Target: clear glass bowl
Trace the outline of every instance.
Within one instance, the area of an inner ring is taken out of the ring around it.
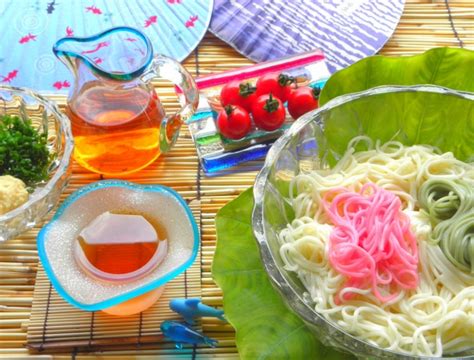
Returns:
[[[352,138],[347,130],[349,126],[360,125],[367,112],[375,113],[378,121],[386,121],[388,130],[392,124],[387,122],[387,96],[396,97],[397,103],[405,107],[404,111],[411,111],[413,103],[421,93],[425,102],[421,110],[424,116],[429,116],[435,112],[442,112],[449,126],[455,126],[449,107],[443,107],[444,101],[449,99],[449,103],[468,116],[474,105],[474,94],[456,91],[436,86],[404,86],[380,87],[357,93],[341,96],[329,102],[324,106],[301,117],[273,146],[268,154],[263,168],[257,177],[254,188],[253,228],[259,247],[264,266],[274,286],[280,293],[288,306],[299,316],[324,344],[352,353],[360,358],[409,359],[428,359],[428,357],[411,356],[382,349],[354,337],[323,317],[315,311],[311,299],[304,295],[306,290],[295,274],[285,270],[279,254],[279,242],[276,235],[294,218],[288,195],[288,182],[297,175],[315,169],[328,168],[326,159],[338,160],[336,155],[329,150],[323,124],[336,124],[339,136],[347,142]],[[456,144],[457,149],[464,149],[466,156],[472,160],[474,155],[472,141],[468,136],[473,127],[465,130],[466,136]],[[446,137],[442,125],[437,133],[433,134],[431,145],[438,146],[443,150],[443,141]],[[399,134],[408,116],[400,118],[400,127],[395,127],[384,134],[389,140]],[[448,355],[457,358],[473,358],[474,352],[466,353]]]
[[[15,115],[23,119],[30,119],[39,133],[47,133],[47,145],[52,158],[48,170],[48,180],[35,184],[30,190],[29,200],[18,208],[0,216],[0,241],[8,240],[33,227],[40,222],[44,217],[58,203],[61,194],[66,186],[71,175],[71,156],[73,148],[73,140],[69,120],[66,116],[61,113],[55,103],[28,89],[4,85],[0,85],[0,115]]]

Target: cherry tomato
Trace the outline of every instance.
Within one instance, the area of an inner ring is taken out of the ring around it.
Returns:
[[[271,93],[283,102],[287,101],[292,89],[291,86],[295,81],[294,77],[289,76],[281,73],[269,73],[260,77],[257,81],[256,85],[257,89],[256,92],[257,96]]]
[[[288,100],[288,111],[295,120],[304,114],[314,109],[318,108],[319,102],[318,101],[320,92],[320,88],[312,88],[307,86],[303,86],[295,89],[291,93]]]
[[[239,106],[235,105],[228,105],[219,112],[217,119],[217,125],[221,134],[227,138],[236,140],[243,137],[250,131],[251,127],[251,120],[249,114],[246,110]]]
[[[237,81],[232,81],[223,86],[221,90],[220,97],[221,104],[224,106],[231,105],[237,105],[249,111],[251,110],[251,103],[255,100],[256,96],[255,92],[256,88],[251,85],[250,83],[246,83]]]
[[[254,122],[256,126],[264,130],[271,131],[278,129],[283,123],[285,119],[285,109],[282,104],[281,100],[275,97],[271,94],[268,94],[258,97],[252,106],[252,113]]]

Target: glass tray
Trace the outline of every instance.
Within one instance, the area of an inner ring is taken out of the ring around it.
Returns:
[[[244,138],[237,140],[226,139],[220,135],[215,122],[218,112],[222,107],[219,100],[221,87],[232,80],[247,81],[255,83],[258,77],[268,72],[281,72],[296,77],[299,85],[308,85],[314,87],[322,87],[330,75],[323,53],[317,50],[273,61],[266,62],[195,79],[200,92],[200,100],[198,109],[192,118],[187,122],[193,139],[202,168],[207,176],[219,175],[238,165],[246,162],[263,158],[273,143],[294,121],[288,113],[284,124],[279,129],[269,132],[255,128]]]

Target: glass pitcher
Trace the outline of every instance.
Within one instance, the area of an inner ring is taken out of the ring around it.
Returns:
[[[70,119],[75,142],[74,158],[80,165],[94,172],[107,175],[121,175],[137,171],[147,166],[172,147],[178,136],[180,127],[194,112],[198,105],[199,95],[193,78],[178,62],[161,55],[154,56],[150,40],[138,30],[127,27],[117,27],[88,38],[65,37],[57,41],[53,47],[54,54],[74,73],[74,82],[69,93],[66,112]],[[166,116],[151,83],[153,78],[163,78],[175,84],[184,98],[184,106],[172,116]]]

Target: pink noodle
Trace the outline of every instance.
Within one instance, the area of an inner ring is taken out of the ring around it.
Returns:
[[[418,251],[415,237],[410,229],[410,222],[408,216],[401,211],[401,201],[396,195],[371,183],[366,183],[358,194],[345,188],[336,188],[326,193],[323,199],[323,205],[331,221],[335,227],[330,236],[329,253],[329,259],[333,269],[346,276],[346,280],[335,299],[337,303],[350,299],[357,294],[349,291],[341,296],[340,292],[344,289],[348,288],[371,289],[372,293],[382,302],[386,302],[396,297],[402,289],[416,289],[419,281],[417,269],[418,263]]]

